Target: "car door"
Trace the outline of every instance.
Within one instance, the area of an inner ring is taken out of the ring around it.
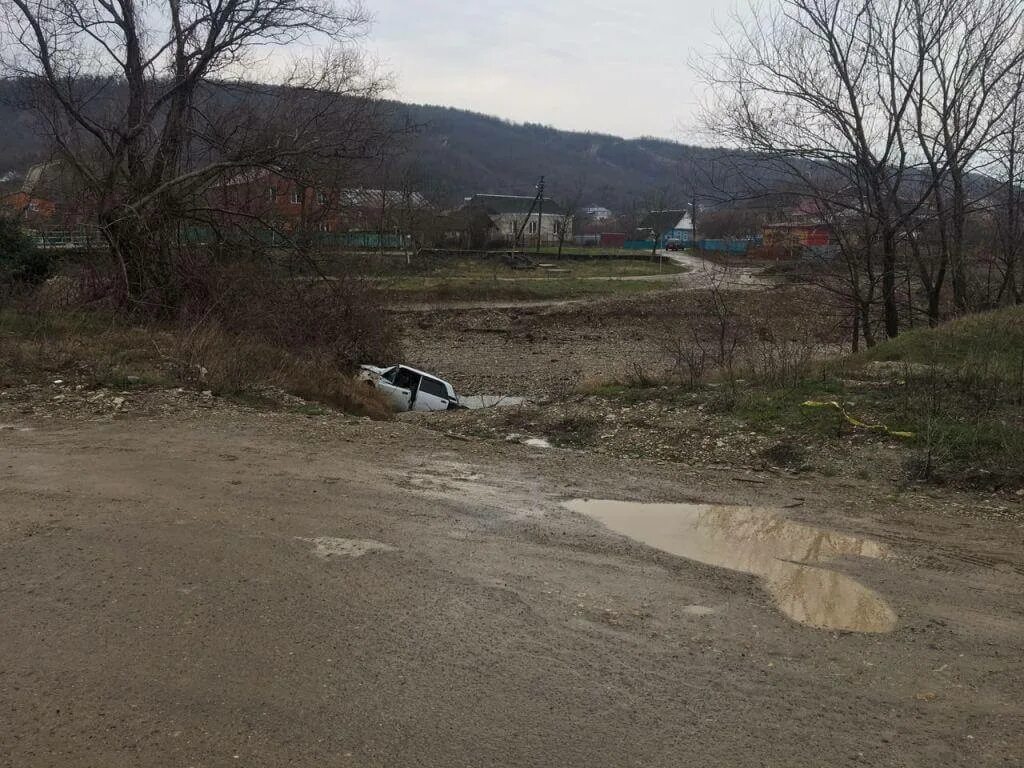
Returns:
[[[401,411],[408,411],[412,409],[414,395],[419,385],[420,375],[409,369],[401,366],[397,366],[389,370],[378,380],[376,385],[378,390],[385,394],[396,410]]]
[[[445,384],[439,380],[428,376],[422,376],[414,402],[414,411],[428,411],[447,410],[451,401]]]

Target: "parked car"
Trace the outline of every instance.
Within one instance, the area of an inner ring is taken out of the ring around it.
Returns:
[[[669,251],[681,251],[683,247],[681,240],[668,240],[665,245],[665,249]]]
[[[450,383],[427,373],[405,365],[396,365],[386,368],[363,364],[360,371],[360,378],[383,393],[398,411],[428,411],[453,410],[460,407],[459,399]]]

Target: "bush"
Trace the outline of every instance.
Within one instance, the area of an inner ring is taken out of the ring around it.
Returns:
[[[16,222],[6,218],[0,218],[0,285],[10,288],[38,285],[45,281],[51,272],[52,258],[49,253],[37,249],[30,238],[25,235]]]
[[[359,363],[393,361],[400,356],[398,337],[383,306],[383,296],[371,281],[346,275],[325,279],[309,271],[293,252],[267,250],[253,253],[212,254],[201,250],[180,254],[176,268],[176,304],[163,313],[190,333],[212,326],[226,333],[248,338],[293,354],[307,354],[322,360],[330,360],[339,371],[352,371]]]

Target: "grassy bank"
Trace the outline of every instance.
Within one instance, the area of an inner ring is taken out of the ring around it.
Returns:
[[[844,456],[849,474],[883,472],[904,479],[1018,490],[1024,483],[1024,308],[1013,308],[960,319],[934,329],[916,330],[857,355],[814,365],[800,378],[784,383],[739,374],[693,388],[662,384],[603,384],[590,389],[593,394],[625,404],[656,403],[713,414],[714,428],[724,435],[754,433],[777,440],[776,464],[797,463],[807,456],[823,452]],[[868,446],[887,447],[885,465],[855,466]]]

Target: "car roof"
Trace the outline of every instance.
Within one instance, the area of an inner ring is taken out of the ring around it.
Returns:
[[[399,366],[408,370],[416,374],[438,380],[451,387],[450,383],[435,374],[420,370],[408,365],[399,363]]]

